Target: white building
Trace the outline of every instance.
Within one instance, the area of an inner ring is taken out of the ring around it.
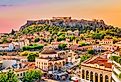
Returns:
[[[15,60],[2,60],[3,62],[2,67],[6,68],[11,67],[13,66],[11,65],[17,64],[17,61]]]
[[[0,44],[0,51],[10,51],[14,50],[14,44],[12,43],[7,43],[5,44]]]
[[[101,51],[104,50],[104,47],[100,45],[95,45],[94,44],[93,49],[97,51]]]

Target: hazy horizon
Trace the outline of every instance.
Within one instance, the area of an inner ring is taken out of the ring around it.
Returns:
[[[1,0],[0,5],[0,33],[10,32],[12,28],[13,29],[18,30],[20,27],[21,26],[25,24],[27,20],[30,20],[50,18],[58,16],[60,17],[67,16],[67,17],[70,16],[75,19],[84,19],[88,20],[95,19],[103,20],[107,23],[105,24],[121,27],[121,22],[120,24],[121,18],[121,0]]]

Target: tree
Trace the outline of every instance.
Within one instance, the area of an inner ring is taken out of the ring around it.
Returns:
[[[17,77],[12,70],[10,70],[6,73],[1,73],[0,76],[0,82],[19,82],[18,78]]]
[[[57,41],[62,41],[66,39],[64,36],[59,36],[57,39]]]
[[[60,36],[64,34],[65,33],[60,32],[56,35],[59,36]]]
[[[70,41],[72,41],[76,38],[73,36],[71,36],[69,37]]]
[[[79,38],[75,38],[76,42],[77,44],[80,39],[81,38]]]
[[[14,29],[12,29],[11,34],[14,35],[15,33]]]
[[[118,58],[118,63],[121,64],[121,57]]]
[[[88,50],[88,54],[92,54],[92,55],[96,52],[93,50]]]
[[[118,60],[119,56],[111,56],[111,60],[118,62]]]
[[[24,76],[22,81],[25,82],[34,82],[36,80],[41,79],[42,73],[41,71],[36,69],[37,70],[30,70],[25,73],[25,76]]]
[[[82,46],[87,46],[89,44],[82,42],[80,42],[79,44],[80,48]]]
[[[121,80],[121,72],[118,76]]]
[[[100,33],[94,33],[93,35],[92,33],[92,38],[95,39],[103,39],[105,35],[106,34]]]
[[[119,56],[111,56],[111,58],[110,59],[120,64],[121,66],[121,57]]]
[[[28,50],[34,50],[32,49],[36,50],[34,49],[40,49],[40,51],[43,47],[43,45],[37,44],[31,44],[28,46],[24,46],[22,49],[23,51]]]
[[[58,47],[60,50],[64,50],[67,46],[67,44],[59,44]]]
[[[28,54],[27,58],[29,62],[35,62],[35,56],[36,58],[35,54],[31,53],[29,54]]]
[[[81,58],[80,63],[88,59],[89,57],[90,59],[90,55],[85,55],[81,56]]]
[[[21,52],[20,55],[21,56],[26,56],[31,52],[27,51],[23,51],[25,52]]]
[[[9,42],[5,36],[2,40],[2,43],[8,43]]]
[[[35,38],[34,42],[39,42],[40,40],[40,38]]]

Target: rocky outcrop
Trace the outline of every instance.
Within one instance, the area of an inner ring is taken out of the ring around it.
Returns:
[[[56,17],[52,17],[54,18],[50,20],[35,20],[37,21],[32,20],[28,20],[26,24],[20,27],[20,30],[22,30],[29,26],[35,24],[33,25],[42,24],[47,24],[52,26],[52,25],[64,27],[77,27],[81,29],[84,29],[85,27],[89,27],[89,29],[95,30],[95,28],[110,28],[113,26],[106,25],[104,21],[102,20],[95,20],[97,19],[91,20],[87,20],[81,19],[83,20],[78,20],[72,19],[69,17],[65,18],[67,17],[57,17],[57,20]]]

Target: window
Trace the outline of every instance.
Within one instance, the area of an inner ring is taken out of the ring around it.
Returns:
[[[89,73],[90,72],[86,71],[86,80],[89,80]]]
[[[90,75],[90,81],[93,82],[93,72],[91,70]]]
[[[107,74],[105,77],[105,82],[109,82],[107,81],[109,80]]]
[[[23,72],[23,76],[25,76],[25,72]]]
[[[82,79],[85,79],[85,72],[86,71],[82,70]]]
[[[95,73],[95,82],[98,82],[98,75],[99,74]]]
[[[103,76],[104,75],[100,74],[100,82],[103,82]]]
[[[20,73],[20,76],[22,76],[22,73]]]
[[[44,63],[44,65],[47,65],[47,63]]]

